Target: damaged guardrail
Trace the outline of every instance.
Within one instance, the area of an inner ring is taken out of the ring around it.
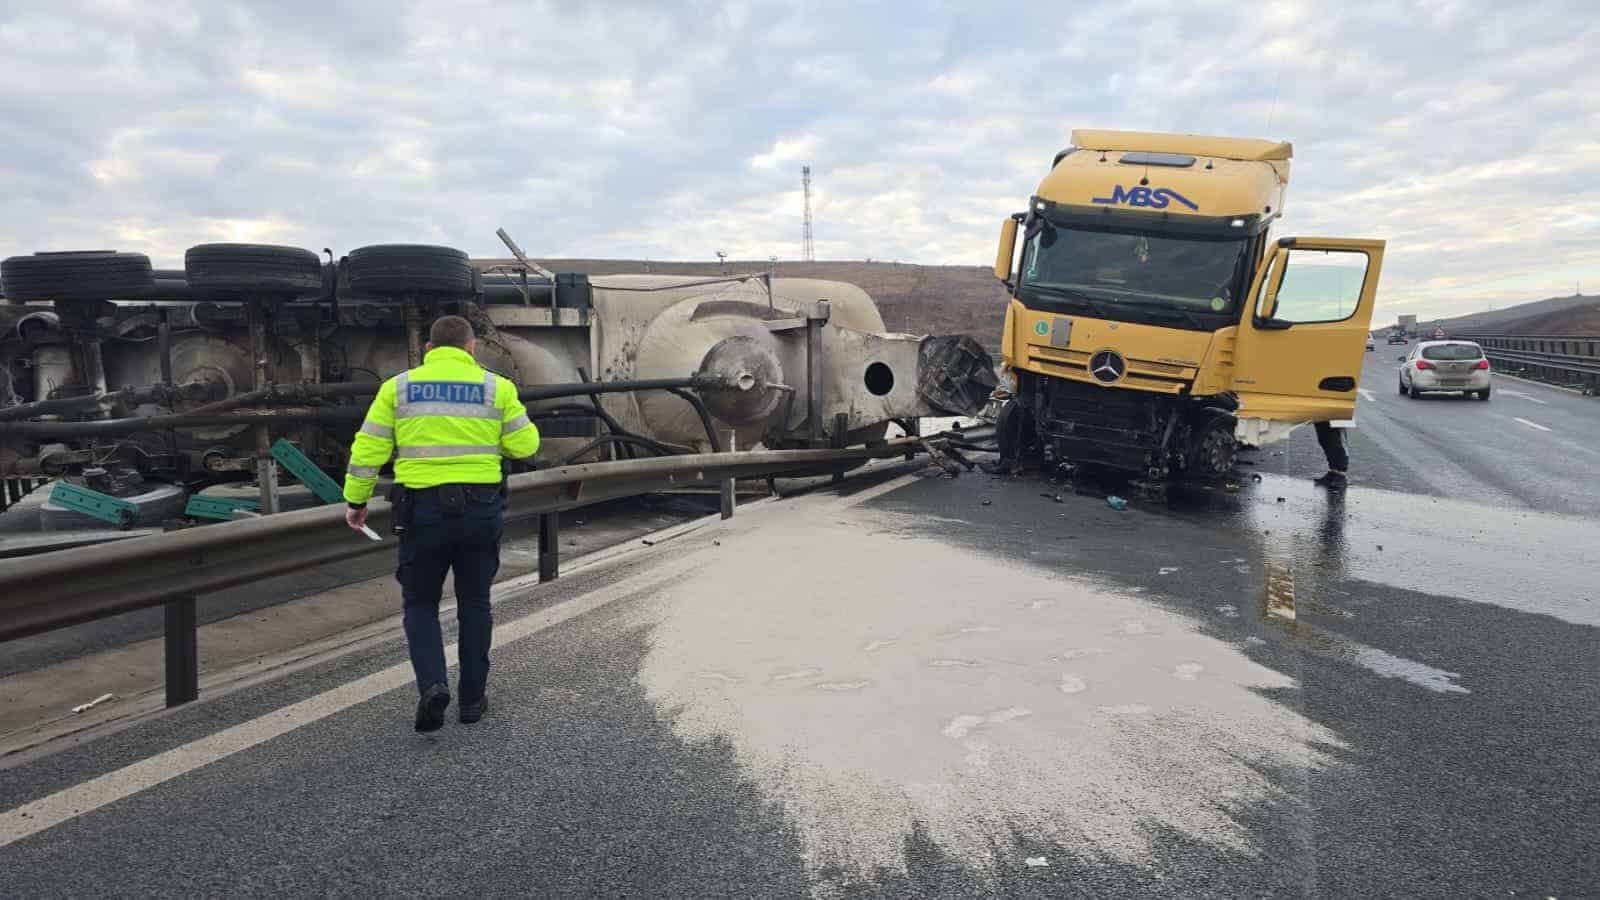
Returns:
[[[166,607],[167,704],[174,707],[198,696],[197,597],[251,581],[390,549],[394,543],[372,541],[346,527],[342,505],[332,505],[23,558],[0,565],[0,643],[154,606]],[[686,486],[713,485],[735,478],[764,478],[837,473],[870,460],[914,455],[939,439],[911,437],[855,448],[750,451],[686,455],[574,465],[516,475],[507,479],[511,515],[540,515],[539,558],[541,581],[558,575],[557,512],[601,502]],[[388,502],[374,498],[369,507],[368,525],[380,531],[389,527],[391,511]]]

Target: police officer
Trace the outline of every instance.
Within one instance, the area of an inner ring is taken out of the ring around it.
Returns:
[[[453,569],[459,622],[459,721],[476,723],[487,710],[486,688],[492,627],[490,588],[497,570],[504,502],[502,459],[531,460],[541,440],[510,380],[483,369],[474,360],[475,338],[469,322],[458,316],[444,316],[432,324],[423,365],[383,382],[354,441],[344,488],[347,522],[354,530],[363,527],[380,468],[395,456],[394,518],[400,540],[397,576],[403,590],[403,620],[420,697],[415,722],[417,732],[441,729],[450,698],[438,612],[444,578]]]

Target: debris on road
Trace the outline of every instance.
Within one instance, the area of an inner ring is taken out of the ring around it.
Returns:
[[[1031,868],[1048,867],[1049,865],[1048,861],[1044,856],[1038,857],[1028,857],[1025,861],[1027,866]]]
[[[1179,567],[1160,567],[1158,574],[1162,576],[1168,575],[1180,571]]]
[[[86,703],[72,707],[71,712],[75,714],[80,714],[93,708],[103,703],[114,699],[115,695],[110,693],[106,693]]]
[[[992,505],[992,499],[984,499],[981,503],[982,506],[988,506]]]
[[[1128,508],[1128,500],[1115,495],[1107,496],[1107,504],[1112,508],[1120,511]]]

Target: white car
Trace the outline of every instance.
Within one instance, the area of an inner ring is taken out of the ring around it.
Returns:
[[[1399,371],[1399,392],[1414,399],[1426,392],[1458,392],[1487,401],[1491,394],[1491,367],[1480,346],[1473,342],[1460,340],[1437,340],[1417,343],[1408,353]]]

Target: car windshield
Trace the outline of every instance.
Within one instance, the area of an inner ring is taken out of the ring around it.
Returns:
[[[1076,300],[1098,316],[1129,321],[1146,321],[1211,331],[1235,317],[1249,267],[1249,238],[1210,239],[1129,232],[1063,228],[1041,219],[1026,240],[1019,297],[1027,304],[1044,309]]]
[[[1482,357],[1481,349],[1478,345],[1461,343],[1430,346],[1422,349],[1421,354],[1424,359],[1449,361],[1454,360],[1475,360]]]

